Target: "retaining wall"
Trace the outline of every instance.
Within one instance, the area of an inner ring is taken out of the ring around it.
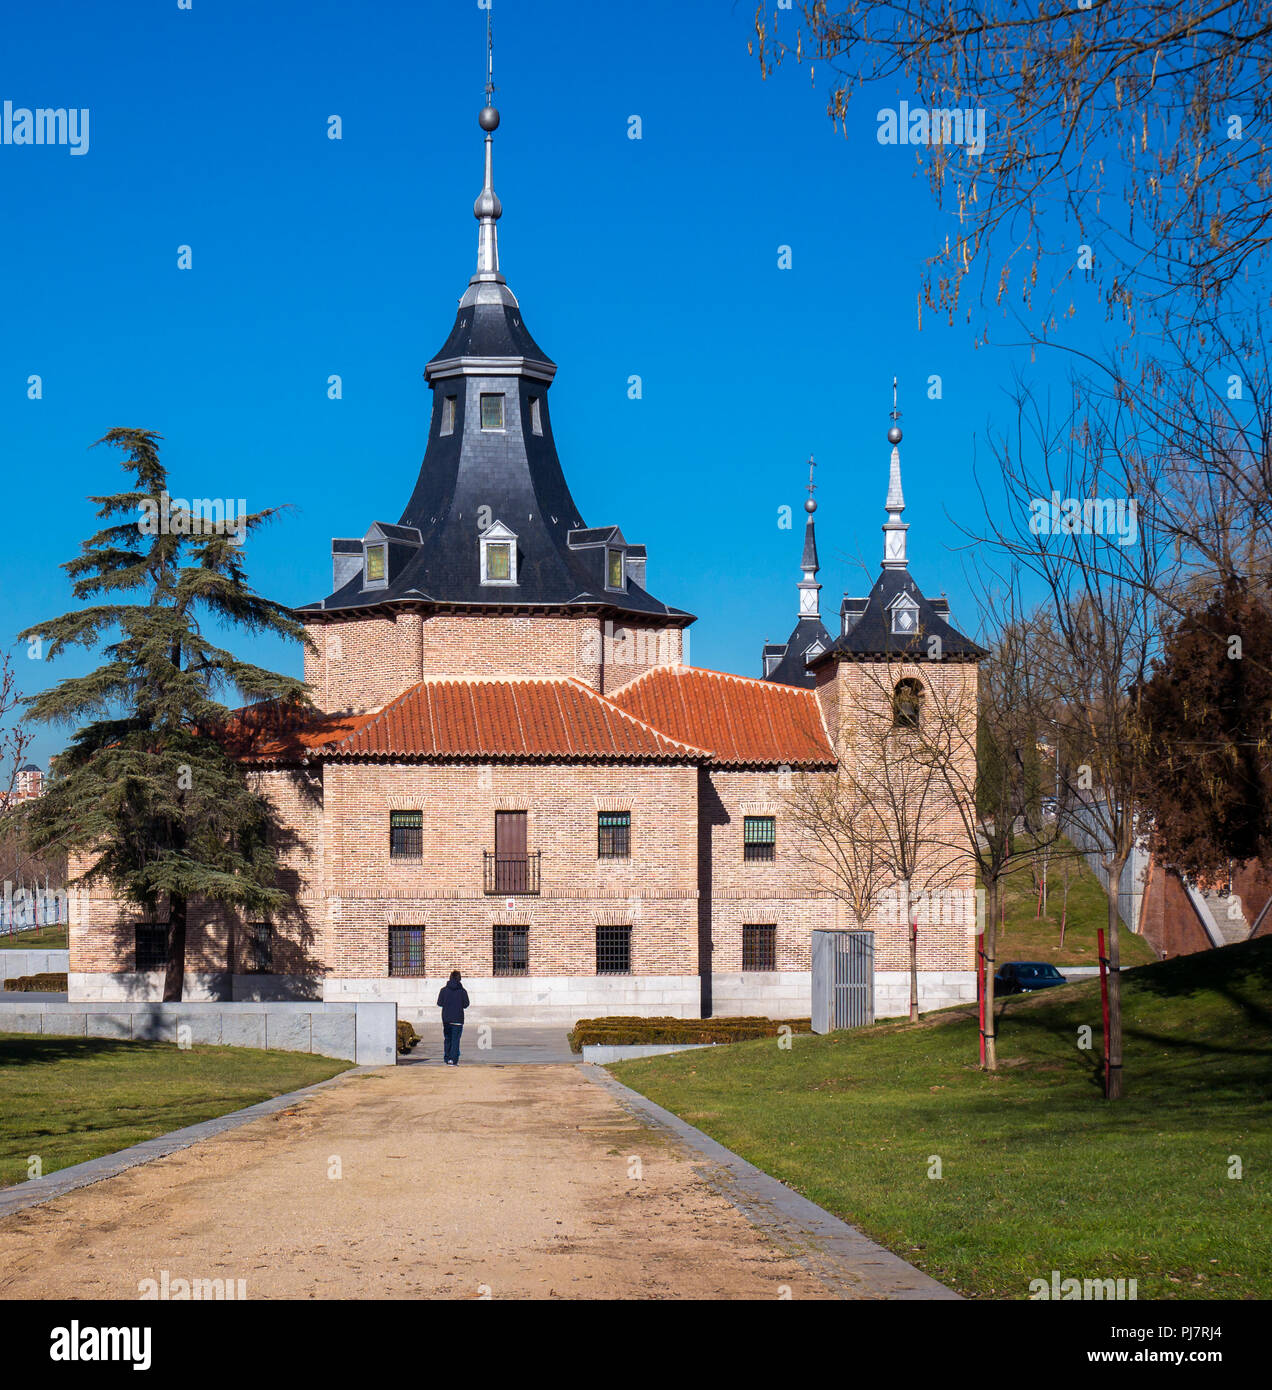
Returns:
[[[0,953],[0,983],[5,979],[44,973],[66,973],[69,968],[69,951],[65,949],[2,949]]]
[[[0,1003],[0,1032],[116,1039],[126,1041],[169,1041],[303,1052],[349,1060],[363,1066],[393,1065],[396,1061],[396,1005],[387,1002],[238,1004],[205,1002],[159,1004],[137,1000],[108,1003]]]

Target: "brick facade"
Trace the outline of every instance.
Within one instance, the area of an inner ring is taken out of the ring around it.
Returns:
[[[293,993],[323,993],[332,998],[394,998],[426,1018],[438,985],[452,967],[461,970],[477,996],[534,1012],[696,1012],[718,1000],[734,1011],[806,1013],[812,930],[858,926],[801,850],[788,803],[793,774],[788,766],[718,767],[687,755],[674,761],[395,761],[329,756],[302,766],[259,768],[249,775],[275,811],[283,883],[294,905],[275,922],[274,975]],[[531,673],[574,676],[598,690],[626,685],[669,651],[679,661],[679,628],[607,627],[595,617],[399,613],[308,624],[319,650],[306,656],[306,673],[320,706],[369,710],[394,698],[426,674],[483,678]],[[138,915],[96,890],[71,935],[72,988],[85,997],[156,991],[158,980],[135,975],[132,925]],[[251,976],[243,923],[234,913],[195,905],[190,912],[186,975],[191,996],[251,997],[267,983]],[[845,662],[822,673],[817,697],[845,758],[867,756],[859,732],[877,712],[884,681],[912,672]],[[496,811],[526,811],[528,850],[541,856],[539,893],[506,897],[484,892],[483,851],[493,851]],[[973,943],[963,921],[927,921],[922,909],[918,963],[937,988],[973,966]],[[905,926],[882,910],[864,925],[876,932],[876,971],[891,981],[908,968]],[[942,703],[975,702],[975,665],[934,665],[914,670]],[[596,930],[601,924],[631,927],[631,977],[597,976]],[[389,933],[392,926],[424,928],[424,978],[389,975]],[[527,976],[494,976],[493,930],[497,925],[527,928]],[[597,858],[597,814],[630,811],[630,858]],[[390,816],[395,809],[420,812],[422,853],[417,859],[390,856]],[[774,971],[743,973],[743,927],[775,926]],[[776,818],[776,845],[771,861],[745,858],[742,826],[748,814]],[[960,818],[947,805],[931,823],[936,838],[954,839]],[[944,872],[943,886],[971,890],[971,869]]]
[[[306,627],[314,647],[304,653],[304,676],[316,705],[323,710],[364,712],[375,709],[425,677],[569,676],[581,680],[602,694],[656,666],[679,663],[684,646],[681,628],[630,619],[616,621],[593,615],[446,613],[423,615],[414,609],[373,616],[307,618]]]

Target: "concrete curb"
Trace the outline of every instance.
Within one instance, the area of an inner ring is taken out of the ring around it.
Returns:
[[[357,1076],[382,1069],[377,1067],[353,1067],[336,1076],[302,1089],[267,1099],[254,1105],[183,1128],[113,1153],[59,1170],[45,1177],[31,1180],[0,1191],[0,1220],[12,1213],[53,1199],[193,1145],[247,1123],[284,1109],[315,1092]]]
[[[701,1132],[616,1079],[597,1065],[585,1064],[579,1069],[645,1124],[671,1133],[679,1142],[708,1162],[694,1169],[771,1240],[792,1255],[841,1298],[869,1300],[960,1300],[962,1296],[935,1280]]]

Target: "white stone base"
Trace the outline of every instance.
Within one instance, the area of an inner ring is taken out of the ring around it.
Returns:
[[[743,972],[719,972],[712,975],[712,1013],[714,1017],[758,1016],[773,1018],[808,1018],[811,1011],[811,971],[771,972],[747,971]]]
[[[145,972],[68,972],[68,1002],[134,1001],[143,1002],[157,1002],[162,1000],[164,979],[163,971]],[[230,976],[224,972],[187,972],[183,984],[183,1002],[226,1001],[230,998]]]
[[[468,1016],[471,1022],[560,1023],[570,1026],[580,1018],[619,1015],[700,1018],[702,985],[698,976],[470,977],[464,982],[473,1002]],[[305,999],[316,996],[328,1002],[381,1001],[398,1003],[400,1016],[419,1024],[437,1021],[437,997],[446,977],[328,978],[318,983],[285,976],[233,976],[222,973],[187,973],[184,985],[185,1002]],[[754,1015],[778,1019],[810,1016],[811,972],[719,972],[712,977],[712,1012],[715,1017]],[[163,972],[70,973],[67,996],[70,1002],[157,1001],[162,998]],[[920,1009],[925,1012],[976,1000],[975,971],[919,971]],[[903,1017],[909,1010],[909,972],[899,971],[875,974],[875,1017]]]
[[[921,1013],[975,1001],[977,996],[976,975],[974,970],[937,972],[920,970],[918,974],[919,1006]],[[874,1009],[876,1018],[904,1016],[909,1014],[910,976],[908,971],[876,972],[874,982]]]
[[[696,976],[487,977],[466,977],[463,982],[472,1002],[466,1021],[477,1025],[484,1021],[539,1023],[563,1023],[569,1026],[581,1018],[617,1015],[699,1018],[702,987]],[[437,996],[447,977],[356,979],[325,979],[323,997],[327,1001],[372,1000],[396,1001],[400,1017],[416,1022],[437,1022]]]

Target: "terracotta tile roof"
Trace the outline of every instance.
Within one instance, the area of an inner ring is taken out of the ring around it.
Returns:
[[[231,722],[218,736],[233,755],[245,761],[275,763],[295,762],[353,731],[366,719],[367,715],[345,714],[328,715],[317,711],[285,706],[270,701],[235,711]]]
[[[613,702],[672,737],[711,750],[715,766],[834,766],[835,760],[814,691],[686,666],[663,666],[645,674],[611,695]]]
[[[253,761],[280,761],[305,755],[324,758],[371,757],[563,759],[573,761],[678,761],[705,759],[708,751],[667,736],[573,678],[526,678],[498,679],[436,679],[421,681],[374,713],[339,718],[297,730],[290,740],[273,735],[271,742],[242,755]]]

